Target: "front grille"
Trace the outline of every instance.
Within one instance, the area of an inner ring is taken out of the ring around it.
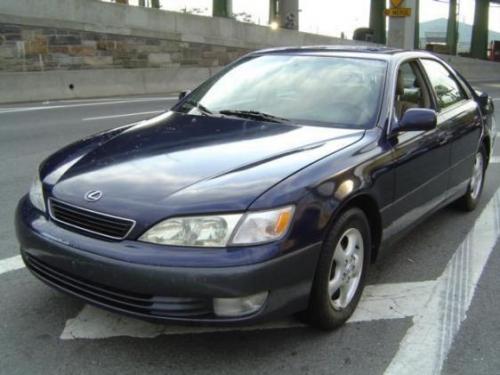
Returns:
[[[53,199],[49,199],[49,209],[50,215],[55,221],[76,229],[108,238],[118,240],[125,238],[132,229],[135,224],[133,220],[118,217],[93,211],[75,206]]]
[[[178,318],[199,317],[209,317],[212,313],[212,308],[210,300],[194,298],[156,296],[129,292],[116,289],[89,281],[62,271],[30,255],[26,254],[25,261],[28,268],[38,277],[50,285],[52,285],[66,292],[86,300],[92,303],[115,310],[145,317],[174,317]]]

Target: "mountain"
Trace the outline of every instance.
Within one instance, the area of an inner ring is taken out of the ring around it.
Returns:
[[[441,18],[433,20],[420,23],[420,47],[425,48],[426,43],[446,43],[447,18]],[[458,52],[469,52],[472,33],[472,25],[460,22],[459,21],[458,26],[459,41],[458,42]],[[496,40],[500,40],[500,32],[496,32],[491,30],[489,32],[489,41]]]

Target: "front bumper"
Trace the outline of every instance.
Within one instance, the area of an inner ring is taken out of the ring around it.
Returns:
[[[226,325],[255,323],[264,319],[291,314],[306,309],[320,249],[320,244],[314,244],[302,249],[290,252],[260,263],[222,267],[188,267],[145,264],[130,255],[130,240],[112,243],[88,237],[59,227],[31,206],[25,197],[19,204],[16,214],[16,229],[24,261],[32,273],[50,286],[103,308],[141,318],[163,321],[205,323]],[[220,318],[214,314],[212,304],[214,298],[232,298],[250,295],[269,290],[269,295],[263,307],[255,314],[234,318]],[[107,245],[114,248],[113,257],[100,255],[96,250]],[[245,248],[234,250],[233,256],[237,257],[237,251],[245,252]],[[121,259],[119,250],[120,246],[124,252]],[[140,251],[140,247],[134,247],[133,251]]]

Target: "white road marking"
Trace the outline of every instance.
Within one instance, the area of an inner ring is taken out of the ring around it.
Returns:
[[[422,375],[439,374],[453,342],[454,336],[459,330],[461,324],[465,319],[478,282],[483,270],[500,234],[500,188],[487,204],[471,230],[453,255],[442,274],[437,280],[436,286],[428,300],[413,318],[413,326],[409,329],[401,343],[398,351],[386,370],[384,375],[420,374]]]
[[[500,156],[494,156],[492,157],[491,158],[490,163],[500,163]]]
[[[161,335],[190,334],[198,334],[212,332],[243,331],[277,329],[299,327],[305,326],[292,318],[252,326],[240,327],[206,327],[163,325],[146,322],[122,316],[86,305],[76,317],[67,321],[60,338],[65,340],[70,339],[101,339],[119,336],[127,336],[141,338],[152,338]],[[425,281],[423,282],[371,285],[366,287],[359,305],[349,322],[359,322],[386,319],[397,319],[413,316],[420,306],[424,304],[435,285],[435,281]]]
[[[118,118],[123,117],[128,117],[141,115],[152,114],[156,114],[161,113],[166,111],[162,110],[160,111],[149,111],[145,112],[129,113],[125,114],[113,115],[94,117],[91,117],[82,119],[82,121],[92,121],[104,119]]]
[[[0,260],[0,274],[2,274],[11,271],[17,270],[25,267],[25,266],[20,255],[18,255],[12,257]]]
[[[176,100],[179,98],[176,96],[170,96],[164,97],[157,96],[153,97],[112,97],[100,98],[78,99],[72,99],[52,100],[48,100],[41,103],[47,105],[47,104],[66,103],[79,103],[100,102],[107,102],[128,100],[137,102],[144,101],[149,101],[153,100],[155,101],[172,100]]]
[[[137,99],[119,100],[115,100],[103,102],[82,103],[76,104],[58,105],[42,106],[24,107],[20,107],[0,108],[0,114],[9,113],[25,112],[32,111],[54,109],[68,108],[83,107],[92,106],[121,104],[125,103],[142,102],[155,102],[162,101],[177,100],[177,97],[168,97],[164,98],[145,98]]]

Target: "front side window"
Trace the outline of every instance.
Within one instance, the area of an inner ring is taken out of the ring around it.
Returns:
[[[461,101],[467,99],[462,89],[459,84],[449,71],[444,66],[438,62],[433,60],[422,60],[422,63],[425,69],[431,84],[435,92],[439,107],[442,109],[446,108]]]
[[[255,56],[244,60],[202,85],[176,110],[185,113],[198,114],[201,107],[205,112],[214,114],[247,111],[263,113],[296,122],[314,125],[355,128],[366,128],[374,126],[378,115],[386,71],[386,62],[381,60],[348,58],[324,56],[284,55]]]
[[[424,83],[415,62],[404,62],[399,68],[397,77],[395,99],[395,109],[397,118],[401,119],[407,110],[413,108],[430,108],[430,99]]]

